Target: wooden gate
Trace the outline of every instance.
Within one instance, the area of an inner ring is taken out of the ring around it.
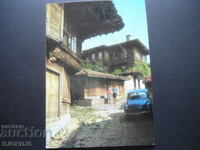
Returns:
[[[60,78],[59,74],[56,73],[52,71],[48,70],[46,72],[46,117],[47,121],[51,121],[58,120],[60,116],[59,106],[60,92]]]

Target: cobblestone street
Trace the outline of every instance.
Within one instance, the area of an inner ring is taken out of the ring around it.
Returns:
[[[148,114],[144,114],[130,115],[128,116],[124,114],[123,109],[120,109],[120,105],[108,104],[101,107],[96,108],[92,109],[87,108],[75,107],[72,113],[72,117],[78,119],[79,126],[65,138],[62,138],[62,132],[60,135],[61,138],[58,137],[50,142],[50,147],[74,148],[83,147],[98,147],[121,146],[145,145],[150,145],[154,143],[153,129],[153,125],[152,116]]]

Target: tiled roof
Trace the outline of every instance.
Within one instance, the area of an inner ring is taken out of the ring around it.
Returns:
[[[87,69],[81,69],[81,71],[75,74],[78,76],[86,76],[91,77],[102,78],[107,79],[122,80],[127,80],[127,78],[121,76],[111,75],[113,74],[99,72]]]

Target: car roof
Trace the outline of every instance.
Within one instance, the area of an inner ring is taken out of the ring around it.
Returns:
[[[140,89],[138,90],[132,90],[128,92],[128,94],[133,93],[143,92],[147,92],[149,90],[145,89]]]

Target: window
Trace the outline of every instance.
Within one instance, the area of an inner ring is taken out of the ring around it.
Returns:
[[[95,61],[95,54],[92,54],[92,61]]]
[[[76,37],[72,37],[71,40],[71,50],[74,52],[76,52],[77,45],[76,44]]]
[[[67,44],[68,48],[72,49],[71,48],[71,36],[68,32],[67,35]]]
[[[76,43],[77,40],[75,36],[71,36],[71,34],[67,32],[64,34],[63,44],[67,46],[68,48],[74,52],[76,52],[77,46],[77,41]]]
[[[102,60],[102,52],[98,52],[98,60]]]
[[[147,63],[147,61],[146,56],[141,57],[143,58],[143,62],[146,63]]]
[[[141,99],[140,98],[140,96],[135,94],[128,94],[128,98],[126,99],[131,100]]]
[[[140,92],[136,93],[132,93],[128,94],[128,99],[134,100],[137,99],[143,99],[147,98],[147,94],[144,92]]]
[[[63,38],[63,44],[68,47],[69,47],[69,43],[70,35],[69,33],[64,31]]]

